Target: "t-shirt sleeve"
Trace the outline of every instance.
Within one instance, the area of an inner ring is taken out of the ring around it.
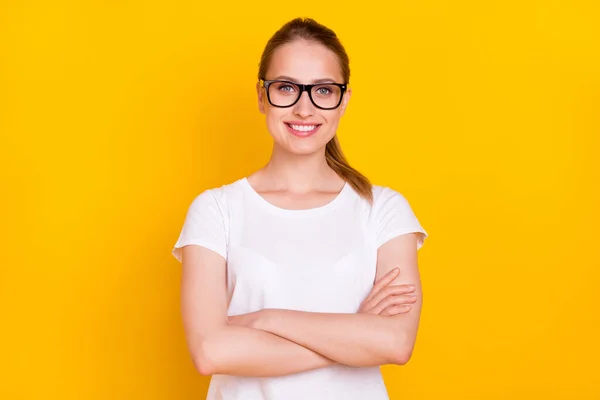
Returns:
[[[227,260],[227,254],[225,221],[223,215],[222,209],[212,188],[203,192],[195,197],[188,208],[184,222],[177,241],[172,250],[172,255],[180,262],[182,262],[182,247],[191,244],[198,245],[209,249],[217,253]]]
[[[378,248],[391,239],[400,235],[408,233],[420,233],[417,244],[417,250],[421,248],[428,234],[421,225],[413,211],[407,199],[401,194],[389,188],[383,188],[375,200],[374,207],[374,214],[376,237],[376,243]]]

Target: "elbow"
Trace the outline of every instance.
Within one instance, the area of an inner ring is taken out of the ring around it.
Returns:
[[[412,349],[399,348],[401,349],[396,349],[396,350],[393,355],[392,364],[399,365],[404,365],[408,363],[412,356]]]
[[[210,376],[214,374],[215,374],[215,370],[213,365],[212,365],[205,359],[194,357],[194,364],[196,369],[200,375],[205,376]]]
[[[192,358],[195,368],[201,376],[210,376],[217,373],[215,363],[211,360],[213,360],[209,353],[210,346],[206,342],[206,340],[201,340],[199,344],[192,350]]]
[[[405,333],[396,335],[396,339],[393,343],[392,348],[390,352],[390,363],[397,365],[404,365],[408,363],[411,359],[414,347],[414,341],[407,337]]]

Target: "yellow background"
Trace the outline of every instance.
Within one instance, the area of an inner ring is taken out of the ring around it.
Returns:
[[[255,80],[260,53],[269,37],[283,23],[296,16],[310,16],[336,30],[351,57],[353,97],[338,132],[350,162],[377,183],[390,186],[405,194],[430,236],[420,255],[425,300],[417,347],[408,366],[383,368],[391,399],[599,399],[600,277],[599,227],[600,73],[599,8],[596,1],[408,1],[360,4],[316,1],[243,3],[188,1],[164,2],[138,1],[4,1],[0,7],[0,171],[2,247],[0,254],[0,399],[203,399],[209,381],[195,373],[183,340],[178,293],[180,267],[171,254],[190,201],[201,191],[247,175],[267,162],[271,142],[255,101]]]

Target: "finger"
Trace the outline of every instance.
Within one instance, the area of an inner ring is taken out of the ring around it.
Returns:
[[[399,268],[394,268],[378,280],[373,286],[369,295],[365,301],[368,301],[383,288],[393,281],[399,274],[400,271]]]
[[[385,309],[380,315],[387,316],[392,316],[404,313],[406,313],[412,309],[412,307],[408,305],[403,305],[401,306],[393,306]]]
[[[372,308],[378,304],[384,299],[390,296],[400,295],[405,294],[413,293],[416,289],[414,285],[408,285],[404,284],[402,285],[392,285],[385,288],[381,290],[372,297],[369,301],[368,308]]]
[[[414,285],[403,284],[401,285],[395,285],[389,286],[383,289],[377,293],[370,299],[365,300],[360,306],[361,310],[369,310],[375,307],[383,300],[391,296],[404,295],[413,294],[416,289]]]
[[[397,315],[405,313],[407,313],[412,308],[409,306],[395,306],[387,308],[379,315],[388,317]]]
[[[380,302],[374,307],[373,306],[372,312],[379,314],[386,309],[391,306],[395,306],[408,305],[415,303],[417,301],[417,297],[412,295],[398,295],[394,296],[389,296],[384,299]]]

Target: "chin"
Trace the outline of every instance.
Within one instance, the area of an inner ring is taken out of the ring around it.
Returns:
[[[286,147],[286,150],[293,154],[298,155],[309,155],[314,154],[323,150],[325,146],[326,145],[324,145],[319,147],[311,146],[296,146]]]
[[[320,137],[316,137],[302,138],[291,137],[286,139],[282,144],[280,141],[280,146],[290,153],[300,155],[308,155],[324,151],[327,144],[330,139]]]

